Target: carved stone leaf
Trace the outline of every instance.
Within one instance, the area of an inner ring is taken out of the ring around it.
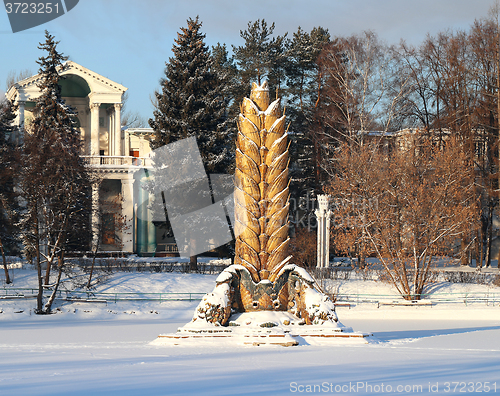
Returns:
[[[242,186],[237,185],[234,192],[235,213],[237,213],[236,217],[238,218],[238,214],[242,211],[245,212],[247,211],[254,215],[258,219],[261,215],[261,210],[257,200],[244,191],[242,190]],[[241,216],[245,216],[242,212]]]
[[[287,202],[287,205],[279,210],[274,214],[270,217],[266,227],[266,234],[271,235],[277,230],[283,226],[283,225],[288,224],[288,213],[289,205]]]
[[[266,179],[267,183],[271,184],[274,179],[288,167],[289,162],[288,155],[288,151],[285,151],[285,152],[275,159],[271,165],[269,167],[270,171],[266,173]]]
[[[274,251],[270,253],[267,263],[267,267],[272,273],[275,267],[279,265],[288,255],[288,248],[290,240],[289,237],[288,239],[281,243]]]
[[[259,168],[253,159],[242,153],[238,148],[236,158],[236,167],[243,173],[252,177],[256,183],[259,183],[261,180]]]
[[[236,253],[234,263],[237,265],[241,265],[245,267],[250,273],[252,278],[255,282],[258,282],[259,280],[258,272],[256,268],[250,263],[243,259],[237,254]],[[240,281],[240,293],[242,284]],[[251,294],[249,294],[250,298],[250,304],[251,302]]]
[[[242,115],[246,117],[256,126],[259,131],[262,127],[261,122],[260,111],[257,105],[251,100],[247,98],[244,98],[242,104],[241,108],[242,112]]]
[[[266,156],[266,161],[265,161],[268,166],[270,166],[274,160],[280,156],[286,151],[287,151],[287,134],[284,134],[283,136],[276,140],[274,142]]]
[[[275,180],[271,183],[269,183],[269,185],[267,189],[267,194],[266,198],[268,198],[268,200],[272,200],[272,197],[274,197],[287,188],[288,184],[288,168],[285,168],[282,173],[278,175]]]
[[[242,222],[238,220],[235,220],[234,229],[235,236],[238,236],[244,232],[244,231],[248,226],[246,222]]]
[[[285,284],[280,290],[278,294],[278,298],[277,298],[279,302],[284,311],[288,306],[289,295],[288,290],[288,286],[285,282]]]
[[[239,237],[238,239],[239,243],[237,253],[241,258],[247,262],[252,264],[257,270],[261,269],[259,256],[257,252],[243,240],[242,241]]]
[[[238,118],[238,128],[241,133],[248,138],[254,142],[257,146],[261,146],[260,136],[259,132],[260,116],[255,116],[249,115],[246,117],[240,114]]]
[[[257,201],[259,201],[261,197],[260,194],[260,190],[258,184],[254,181],[250,175],[247,175],[237,168],[235,171],[235,178],[238,188],[240,188],[247,193],[253,198]]]
[[[252,230],[247,227],[239,234],[239,238],[247,244],[253,249],[254,249],[256,253],[260,251],[260,243],[259,238],[256,233]]]
[[[258,219],[250,212],[243,208],[240,210],[235,210],[235,227],[234,231],[236,236],[240,235],[243,231],[243,228],[248,227],[258,235],[260,232],[260,224]]]
[[[292,259],[292,256],[290,255],[283,260],[279,264],[275,265],[269,277],[270,282],[274,282],[277,278],[280,273],[280,272],[285,265]]]
[[[265,145],[268,147],[272,147],[272,144],[278,139],[283,136],[284,132],[285,122],[285,116],[283,116],[282,118],[276,119],[272,125],[268,130],[267,136],[266,138]]]
[[[288,238],[288,234],[289,228],[287,223],[286,225],[284,225],[279,229],[274,232],[270,237],[267,243],[266,249],[268,252],[272,252]]]
[[[289,194],[289,185],[287,185],[287,186],[284,190],[277,194],[273,196],[272,200],[268,202],[266,214],[267,217],[270,218],[278,211],[282,209],[284,206],[288,204]]]
[[[244,307],[252,307],[253,302],[252,293],[245,287],[243,283],[241,283],[240,286],[240,292],[242,303]]]
[[[253,141],[249,138],[245,137],[242,133],[238,132],[238,148],[255,162],[255,163],[260,164],[260,151],[258,145]]]
[[[271,103],[269,105],[265,111],[265,115],[268,116],[274,116],[279,117],[281,113],[280,105],[281,101],[281,99],[279,98],[277,99]]]

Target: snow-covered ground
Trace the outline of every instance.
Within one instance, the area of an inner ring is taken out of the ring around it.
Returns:
[[[160,333],[172,333],[191,319],[198,301],[121,301],[107,304],[57,301],[54,307],[59,309],[55,315],[39,316],[33,314],[34,299],[0,300],[0,395],[90,395],[109,394],[132,395],[242,395],[259,394],[270,395],[324,393],[339,394],[376,394],[391,393],[408,394],[491,393],[500,393],[500,308],[498,303],[442,303],[432,306],[379,306],[370,302],[336,308],[340,321],[356,331],[372,332],[379,341],[371,344],[337,343],[331,346],[300,346],[296,347],[215,345],[155,346],[150,344]],[[216,275],[194,275],[174,273],[131,273],[114,273],[97,290],[109,292],[207,292],[212,290]],[[391,287],[380,282],[355,280],[338,282],[340,293],[377,294],[395,294]],[[439,282],[434,290],[443,293],[458,293],[464,291],[479,293],[500,293],[499,287]],[[18,268],[14,273],[14,288],[35,287],[34,271]]]

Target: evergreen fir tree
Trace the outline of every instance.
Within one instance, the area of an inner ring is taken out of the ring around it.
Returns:
[[[234,143],[237,130],[237,125],[236,121],[239,113],[239,104],[237,104],[235,99],[238,95],[240,88],[238,81],[238,70],[232,57],[230,57],[225,44],[218,44],[212,48],[212,71],[217,74],[219,83],[219,93],[224,101],[226,112],[226,118],[224,126],[229,134],[232,145],[230,149],[231,153],[231,169],[225,173],[232,173],[235,147]]]
[[[156,92],[157,105],[149,124],[154,130],[154,137],[151,143],[151,148],[155,149],[173,142],[190,137],[195,136],[205,165],[206,171],[210,173],[225,173],[232,160],[231,144],[232,140],[226,127],[227,118],[226,111],[226,99],[220,89],[221,82],[220,75],[212,69],[213,60],[208,47],[204,43],[205,36],[200,30],[202,25],[198,17],[194,20],[189,18],[187,28],[181,28],[172,50],[174,55],[166,65],[165,76],[161,81],[161,92]]]
[[[17,129],[14,124],[15,114],[15,106],[7,100],[0,103],[0,248],[5,274],[7,284],[11,283],[5,257],[6,251],[12,254],[17,252],[17,229],[15,226],[19,209],[16,198],[15,183],[15,176],[17,172],[17,163],[16,158],[17,150],[12,138]]]
[[[315,110],[319,104],[322,77],[319,70],[317,61],[322,49],[330,40],[330,36],[327,30],[320,27],[312,29],[310,33],[306,32],[299,27],[296,33],[294,33],[287,52],[289,59],[287,63],[288,115],[292,128],[291,163],[290,171],[291,177],[291,195],[297,199],[309,191],[321,193],[321,183],[318,177],[319,169],[320,147],[321,143],[318,138],[315,122]]]
[[[316,62],[323,46],[329,42],[330,36],[327,30],[320,27],[314,29],[309,33],[305,32],[300,26],[294,34],[287,51],[288,60],[286,73],[287,77],[287,86],[290,102],[297,110],[301,118],[307,118],[306,112],[309,107],[314,104],[314,99],[317,89],[316,83],[318,68]]]
[[[86,234],[84,227],[88,218],[90,178],[90,172],[81,156],[81,140],[72,120],[73,112],[63,101],[59,84],[59,69],[66,58],[56,50],[58,42],[46,31],[45,42],[40,44],[39,49],[46,51],[47,56],[39,58],[41,81],[39,85],[41,93],[35,104],[34,117],[25,134],[21,159],[20,186],[22,196],[27,204],[21,220],[23,242],[28,256],[34,260],[38,275],[38,293],[36,313],[49,313],[64,269],[64,255],[71,229],[77,229],[81,233]],[[43,285],[48,284],[51,267],[57,261],[58,274],[53,293],[44,306],[43,301]],[[42,262],[47,262],[46,274],[42,275]]]
[[[225,76],[222,72],[225,55],[222,50],[217,52],[217,64],[204,41],[205,35],[200,31],[202,24],[197,16],[196,20],[188,19],[186,28],[181,28],[172,50],[174,55],[166,64],[165,76],[161,81],[161,91],[155,93],[157,103],[153,118],[148,121],[154,132],[154,136],[151,142],[151,148],[155,149],[185,138],[195,137],[207,174],[225,174],[232,168],[234,155],[234,127],[230,126],[230,119],[227,113],[228,100],[227,95],[230,89],[230,76]],[[171,227],[168,218],[164,226],[167,236],[172,236]],[[191,257],[191,269],[196,271],[197,265],[196,256]]]
[[[249,22],[246,31],[240,31],[240,35],[246,43],[242,46],[233,46],[234,58],[239,70],[240,80],[240,88],[235,100],[238,106],[242,99],[249,94],[251,83],[256,82],[260,84],[267,79],[271,92],[282,89],[284,82],[284,69],[286,59],[287,35],[272,37],[275,27],[274,22],[269,26],[264,19],[253,22]]]

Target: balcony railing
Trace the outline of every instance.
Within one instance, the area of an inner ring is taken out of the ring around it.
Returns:
[[[120,156],[81,156],[88,161],[89,165],[94,166],[124,167],[135,166],[143,166],[147,167],[151,166],[151,159],[146,157]]]

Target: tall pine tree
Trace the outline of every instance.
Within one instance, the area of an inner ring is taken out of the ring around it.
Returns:
[[[309,190],[317,192],[321,192],[321,184],[318,176],[319,172],[320,144],[314,120],[314,113],[321,99],[322,82],[323,78],[320,74],[317,61],[322,49],[330,41],[330,36],[327,30],[321,27],[313,28],[310,33],[304,31],[299,27],[296,33],[294,33],[287,52],[289,61],[287,63],[287,80],[289,107],[288,117],[291,123],[291,138],[293,142],[291,150],[292,163],[291,168],[292,187],[291,196],[302,193],[298,190]]]
[[[185,138],[195,137],[207,174],[226,173],[233,167],[234,147],[234,129],[230,125],[231,120],[227,113],[229,76],[224,77],[220,63],[216,63],[204,41],[205,35],[200,31],[202,24],[198,18],[187,20],[187,27],[181,28],[172,50],[174,55],[166,64],[165,77],[160,81],[161,91],[155,93],[157,104],[149,123],[154,130],[154,136],[151,142],[151,148],[155,149]],[[217,62],[225,63],[223,49],[219,47]],[[197,270],[197,260],[194,255],[191,259],[191,270]],[[165,228],[170,233],[170,225],[167,217]]]
[[[16,236],[17,230],[15,226],[18,212],[18,207],[16,198],[15,183],[15,175],[17,174],[16,147],[11,136],[17,131],[14,125],[15,113],[15,106],[7,100],[0,102],[0,248],[5,275],[6,283],[11,283],[6,263],[5,250],[11,252],[16,252],[17,245]]]
[[[264,19],[253,22],[249,22],[246,30],[240,31],[240,35],[243,39],[245,43],[241,46],[233,46],[234,58],[237,65],[240,77],[240,88],[235,99],[237,106],[249,92],[252,81],[260,84],[267,79],[271,93],[282,88],[284,84],[284,78],[286,58],[287,35],[273,37],[275,26],[274,22],[269,26]]]
[[[160,82],[161,86],[161,92],[155,92],[157,103],[153,118],[149,120],[149,124],[154,130],[154,137],[151,142],[151,148],[155,149],[173,142],[190,137],[196,137],[207,173],[224,173],[232,161],[231,140],[227,128],[226,99],[220,89],[221,80],[218,73],[213,68],[213,61],[209,49],[204,42],[205,35],[200,31],[202,25],[198,17],[194,20],[190,18],[187,22],[188,26],[181,29],[172,49],[174,56],[166,63],[165,76]]]
[[[27,255],[32,258],[36,266],[38,277],[38,291],[36,313],[50,313],[52,304],[59,285],[64,267],[64,253],[68,246],[68,239],[72,230],[77,229],[81,233],[85,233],[85,227],[89,214],[87,210],[90,206],[89,197],[91,178],[90,172],[81,156],[81,140],[79,132],[75,128],[72,118],[74,114],[61,97],[59,69],[66,58],[57,50],[57,41],[46,31],[45,40],[38,48],[46,52],[46,56],[40,57],[37,62],[40,66],[39,72],[41,76],[39,86],[41,93],[35,104],[34,117],[25,134],[21,157],[20,186],[22,196],[27,205],[21,220],[22,236]],[[56,262],[58,271],[53,292],[44,305],[44,285],[49,284],[50,270]],[[42,275],[42,266],[45,262],[47,271]]]
[[[234,58],[229,56],[229,53],[225,44],[218,43],[216,46],[212,47],[212,71],[217,74],[219,82],[219,93],[225,102],[227,119],[226,118],[225,125],[228,132],[232,139],[231,141],[234,142],[237,131],[237,118],[239,114],[239,104],[235,99],[238,95],[241,89],[241,85],[239,83],[238,70],[234,62]],[[234,144],[231,148],[231,160],[234,160]],[[232,169],[230,172],[226,171],[226,173],[232,173]]]

